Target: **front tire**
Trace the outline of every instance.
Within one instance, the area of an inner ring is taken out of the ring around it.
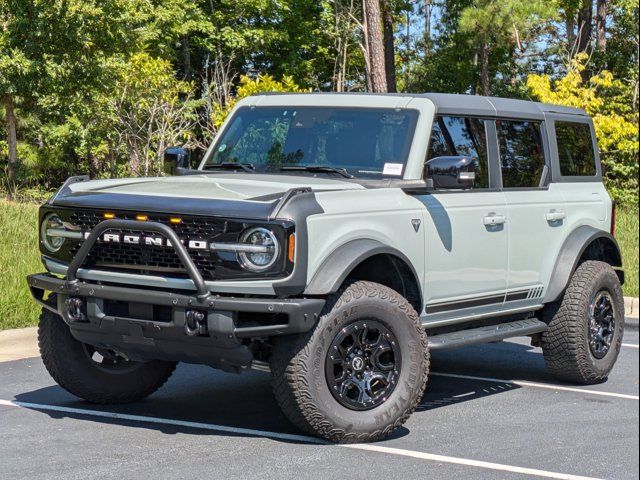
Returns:
[[[73,337],[70,330],[61,317],[43,307],[38,328],[38,339],[41,356],[48,372],[59,385],[72,394],[90,402],[100,404],[119,404],[139,401],[159,389],[168,379],[174,371],[176,363],[163,361],[135,362],[126,359],[114,352],[101,350],[80,342]]]
[[[621,347],[624,327],[624,300],[619,280],[613,268],[606,263],[598,261],[585,261],[575,271],[561,300],[546,307],[545,316],[550,328],[542,336],[542,347],[545,360],[549,371],[560,380],[581,384],[596,384],[606,380],[616,361]]]
[[[426,385],[429,368],[429,355],[426,334],[413,307],[398,293],[382,285],[364,281],[358,281],[349,285],[330,298],[318,323],[310,332],[292,337],[280,337],[274,341],[271,362],[274,394],[284,414],[300,429],[330,441],[346,443],[375,441],[386,437],[403,424],[419,403]]]

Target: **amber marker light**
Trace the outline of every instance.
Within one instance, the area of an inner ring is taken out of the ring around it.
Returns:
[[[148,216],[146,215],[139,214],[135,217],[137,221],[146,221],[148,220]]]
[[[288,260],[292,263],[294,263],[295,253],[296,242],[295,241],[295,234],[292,233],[289,237],[288,242]]]
[[[115,213],[107,212],[106,211],[103,215],[103,218],[108,220],[113,219],[117,218],[116,217]]]
[[[169,221],[170,221],[170,223],[175,225],[176,224],[180,224],[182,223],[182,219],[177,217],[171,217]]]

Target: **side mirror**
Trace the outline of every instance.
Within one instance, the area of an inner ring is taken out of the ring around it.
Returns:
[[[178,174],[180,169],[189,169],[190,159],[190,152],[186,149],[182,147],[170,147],[165,150],[164,155],[163,172],[168,175],[174,175]]]
[[[431,159],[425,162],[426,175],[427,181],[431,180],[435,189],[472,189],[475,179],[475,162],[474,158],[467,156],[439,156]]]

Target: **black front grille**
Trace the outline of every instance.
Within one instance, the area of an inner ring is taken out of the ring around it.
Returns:
[[[189,238],[208,239],[214,239],[225,233],[228,233],[229,227],[233,225],[228,221],[224,219],[210,218],[203,217],[199,218],[187,218],[181,217],[182,222],[179,224],[170,224],[170,217],[163,215],[147,215],[149,221],[161,223],[168,225],[181,237]],[[69,217],[69,221],[75,225],[80,226],[83,230],[88,231],[92,229],[99,223],[104,220],[103,213],[92,211],[74,211]],[[120,213],[116,216],[120,219],[126,219],[135,220],[136,214],[126,213]]]
[[[187,273],[175,252],[171,247],[146,246],[126,244],[104,243],[98,242],[90,252],[83,266],[90,267],[105,267],[123,270],[151,272],[156,273],[170,273],[174,276],[187,277]],[[230,223],[222,219],[209,218],[205,219],[183,218],[180,224],[171,224],[167,216],[153,216],[149,215],[147,220],[168,225],[176,232],[178,236],[186,240],[193,239],[215,241],[237,241],[240,231],[229,232]],[[211,252],[189,251],[191,257],[205,279],[212,280],[216,278],[216,254]],[[101,212],[81,211],[70,214],[69,220],[73,225],[80,226],[83,231],[89,231],[104,219]],[[119,213],[117,218],[135,220],[135,214]],[[80,247],[78,242],[71,250],[70,254],[75,255]],[[131,231],[122,231],[123,233],[139,233]]]
[[[173,248],[167,247],[112,243],[98,241],[91,250],[81,268],[97,268],[126,272],[149,274],[169,274],[173,277],[187,278],[188,276]],[[240,240],[242,232],[257,223],[213,217],[196,217],[180,216],[182,223],[174,224],[170,222],[171,215],[159,214],[147,214],[148,221],[161,223],[170,226],[182,240],[205,240],[209,242],[236,243]],[[256,278],[257,274],[243,270],[234,252],[188,250],[192,259],[205,280],[244,278]],[[96,225],[104,220],[104,212],[96,210],[72,210],[56,211],[66,221],[86,232],[91,231]],[[59,260],[69,262],[78,251],[82,243],[78,241],[68,241],[56,255]],[[272,271],[261,273],[258,278],[277,277],[290,272],[291,265],[283,258],[277,262]],[[117,219],[135,220],[137,215],[145,212],[127,212],[115,211]],[[286,232],[292,226],[272,225],[280,240],[284,242]],[[140,234],[140,232],[118,230],[119,234]]]

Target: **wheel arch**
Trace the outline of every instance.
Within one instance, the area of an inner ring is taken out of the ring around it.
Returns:
[[[314,274],[304,293],[308,295],[326,295],[337,292],[346,280],[367,280],[385,285],[403,295],[420,315],[423,305],[421,285],[417,273],[410,260],[399,250],[372,239],[358,239],[346,243],[335,249],[324,261]]]
[[[558,300],[568,285],[572,275],[581,263],[588,260],[596,260],[605,262],[614,267],[621,283],[624,284],[624,273],[621,252],[616,240],[610,233],[590,226],[583,225],[575,229],[567,238],[560,249],[549,283],[543,303],[549,303]]]

